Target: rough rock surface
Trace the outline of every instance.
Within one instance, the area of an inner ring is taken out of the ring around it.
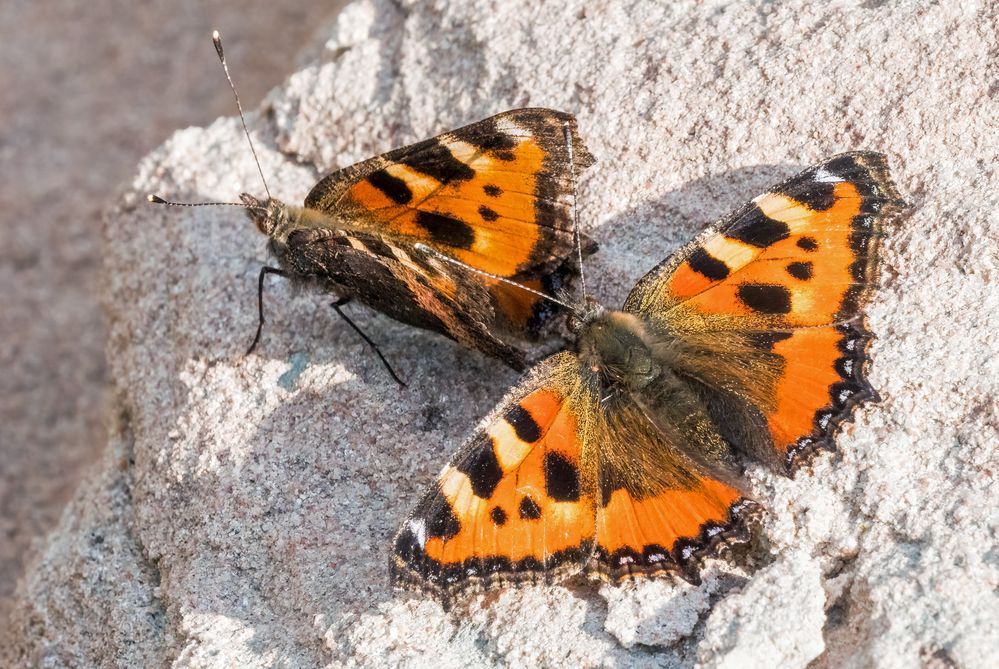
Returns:
[[[866,407],[839,438],[839,450],[790,480],[751,469],[755,495],[772,510],[763,529],[770,556],[755,574],[713,561],[700,588],[664,580],[613,587],[575,580],[552,586],[502,590],[447,613],[431,600],[389,590],[385,566],[389,537],[446,457],[516,378],[497,364],[436,337],[356,308],[357,318],[412,383],[401,393],[353,333],[314,294],[294,294],[276,280],[268,290],[269,322],[258,354],[242,356],[255,323],[254,278],[265,257],[264,241],[240,212],[220,208],[186,211],[149,208],[142,197],[149,190],[184,199],[229,199],[242,190],[261,190],[236,119],[180,132],[142,163],[132,188],[108,215],[106,301],[111,317],[110,367],[120,419],[101,473],[80,491],[38,564],[23,583],[8,663],[210,666],[414,665],[418,666],[825,667],[999,667],[999,552],[996,545],[999,424],[999,174],[997,15],[995,4],[694,2],[655,7],[646,2],[393,2],[362,0],[344,9],[316,63],[300,71],[249,120],[274,195],[299,201],[320,172],[513,106],[543,105],[573,110],[598,161],[581,182],[580,217],[603,247],[587,268],[593,294],[618,305],[639,276],[707,223],[797,169],[843,149],[884,150],[914,211],[886,239],[882,287],[869,314],[876,341],[871,377],[884,402]]]
[[[181,125],[203,124],[232,109],[232,98],[206,41],[210,26],[222,26],[234,38],[228,55],[239,71],[243,101],[255,103],[293,68],[301,41],[336,11],[335,3],[325,0],[276,3],[269,0],[176,0],[166,3],[132,3],[125,12],[121,0],[61,0],[57,3],[0,1],[0,286],[0,473],[0,645],[16,582],[36,545],[52,530],[87,470],[99,461],[107,439],[106,415],[111,401],[104,353],[107,331],[100,295],[102,210],[119,185],[133,175],[136,162]],[[272,30],[275,23],[286,26],[279,34]],[[253,48],[266,40],[271,49]]]

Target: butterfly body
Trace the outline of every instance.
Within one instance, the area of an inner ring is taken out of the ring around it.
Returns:
[[[535,366],[448,464],[396,537],[391,567],[399,583],[416,584],[446,598],[466,588],[520,580],[551,580],[556,574],[582,572],[614,581],[669,572],[697,583],[701,559],[751,539],[750,526],[762,508],[749,498],[743,468],[751,461],[790,474],[817,449],[831,448],[835,432],[861,402],[878,398],[864,375],[870,338],[862,310],[875,285],[879,239],[903,207],[881,154],[858,152],[836,156],[776,186],[712,226],[641,279],[618,311],[590,305],[577,320],[575,346]]]
[[[359,236],[373,236],[350,222],[313,209],[291,206],[273,198],[264,201],[244,193],[241,197],[258,229],[269,237],[268,247],[284,272],[294,280],[324,283],[340,295],[353,293],[353,284],[363,284],[374,277],[354,276],[349,275],[348,259],[344,257],[344,247],[353,248],[360,244]]]
[[[578,335],[577,348],[581,363],[591,372],[599,374],[603,385],[610,389],[614,386],[620,386],[630,392],[639,391],[657,378],[663,370],[654,358],[648,334],[641,321],[630,314],[619,311],[610,311],[598,306],[584,320]]]
[[[240,196],[257,228],[267,236],[282,273],[292,279],[312,283],[343,298],[354,298],[403,322],[433,330],[521,369],[525,358],[517,342],[539,337],[557,321],[558,307],[549,301],[488,276],[500,277],[551,295],[564,288],[578,271],[572,216],[576,175],[594,161],[578,136],[572,115],[546,109],[521,109],[508,112],[333,172],[315,185],[300,208],[272,198],[263,201],[247,194]],[[593,253],[597,246],[583,237],[582,255]],[[461,261],[464,266],[444,261],[424,249]]]

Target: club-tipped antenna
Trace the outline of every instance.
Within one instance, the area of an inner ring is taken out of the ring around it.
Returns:
[[[234,96],[242,126],[264,186],[268,199],[270,199],[271,195],[256,151],[247,126],[239,97],[235,86],[228,69],[224,54],[220,33],[215,29],[212,36],[213,43],[224,72]]]
[[[502,282],[547,300],[560,306],[575,314],[579,313],[577,309],[569,304],[551,296],[501,276],[496,275],[474,267],[437,250],[422,243],[415,243],[414,248],[419,251],[436,257],[444,261],[463,268],[479,275],[498,281]]]
[[[148,194],[146,200],[151,203],[166,205],[170,206],[187,207],[218,206],[232,206],[250,210],[266,211],[265,207],[253,206],[249,206],[243,203],[231,202],[209,202],[189,203],[170,201],[154,194]]]
[[[578,221],[576,180],[573,149],[572,132],[570,124],[566,121],[563,125],[563,130],[566,143],[569,167],[570,182],[572,190],[572,197],[573,235],[577,253],[581,291],[584,305],[587,299],[587,292],[584,272],[582,247]]]

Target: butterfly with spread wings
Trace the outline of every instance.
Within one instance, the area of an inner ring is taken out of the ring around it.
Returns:
[[[876,283],[880,239],[903,206],[882,154],[856,152],[836,156],[776,186],[711,227],[642,278],[619,311],[590,305],[579,318],[575,348],[542,361],[509,393],[479,431],[455,455],[395,537],[390,565],[397,583],[422,586],[446,599],[471,586],[485,587],[498,582],[550,580],[555,574],[585,572],[616,582],[628,577],[671,572],[697,583],[700,561],[722,547],[749,540],[749,523],[761,508],[747,496],[742,470],[744,456],[789,474],[817,448],[831,448],[836,430],[862,402],[878,398],[865,376],[869,334],[863,312]]]

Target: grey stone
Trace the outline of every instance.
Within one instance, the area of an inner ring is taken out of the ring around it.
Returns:
[[[57,3],[0,2],[0,223],[0,397],[0,646],[17,579],[54,525],[85,474],[99,459],[107,440],[107,420],[111,397],[105,364],[106,320],[101,305],[101,213],[123,180],[131,178],[137,161],[181,125],[201,125],[232,109],[232,100],[207,41],[213,26],[221,26],[233,39],[229,56],[240,75],[243,100],[255,106],[267,90],[288,75],[303,37],[312,34],[319,19],[335,12],[337,4],[322,0],[276,3],[266,0],[179,0],[123,6],[118,0],[61,0]]]

